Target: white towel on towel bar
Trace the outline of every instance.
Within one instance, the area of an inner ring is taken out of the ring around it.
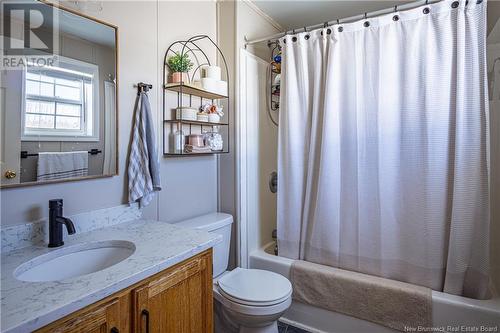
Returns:
[[[88,151],[71,151],[69,152],[41,152],[38,154],[37,177],[37,181],[42,181],[62,179],[72,178],[86,176],[88,175]]]
[[[157,152],[155,131],[151,113],[151,108],[147,94],[142,91],[136,100],[135,109],[135,117],[128,166],[129,198],[129,203],[139,201],[141,207],[149,204],[153,197],[155,191],[161,190],[159,168],[159,164]]]

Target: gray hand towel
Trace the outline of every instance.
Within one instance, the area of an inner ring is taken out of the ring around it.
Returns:
[[[135,109],[135,118],[133,127],[132,140],[130,150],[128,166],[129,198],[130,203],[139,201],[141,207],[148,205],[152,199],[155,191],[161,190],[159,167],[154,126],[151,113],[151,108],[147,94],[142,91],[136,100]]]

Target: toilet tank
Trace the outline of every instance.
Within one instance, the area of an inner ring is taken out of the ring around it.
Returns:
[[[213,247],[213,277],[217,277],[226,271],[228,265],[230,245],[231,235],[231,227],[233,222],[233,218],[230,214],[215,212],[175,223],[176,225],[188,228],[204,230],[210,232],[222,235],[222,241]]]

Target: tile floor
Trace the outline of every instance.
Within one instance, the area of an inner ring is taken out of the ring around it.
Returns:
[[[278,329],[279,333],[309,333],[308,331],[292,326],[281,322],[278,322]]]

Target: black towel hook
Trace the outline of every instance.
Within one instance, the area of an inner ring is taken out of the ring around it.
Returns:
[[[367,18],[367,13],[365,11],[364,16],[365,21]]]
[[[141,92],[143,92],[147,93],[149,90],[153,88],[152,84],[142,83],[144,82],[139,82],[137,85],[138,90],[138,94],[139,96]]]
[[[398,6],[396,5],[395,4],[394,11],[396,14],[397,10]]]

